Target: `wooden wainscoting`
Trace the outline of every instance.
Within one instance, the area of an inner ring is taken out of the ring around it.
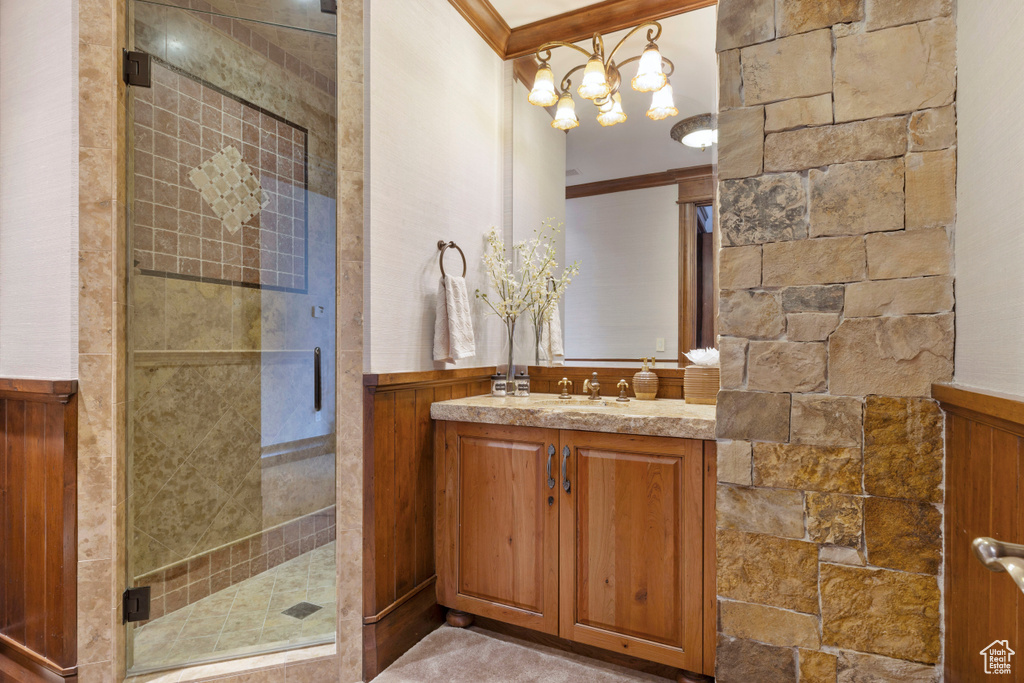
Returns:
[[[0,379],[0,680],[73,680],[77,678],[76,608],[77,592],[77,381]]]
[[[573,386],[569,393],[576,395],[584,395],[583,386],[585,380],[590,379],[593,372],[597,372],[601,388],[601,395],[605,397],[618,397],[619,391],[616,387],[619,379],[625,379],[630,385],[627,392],[630,397],[635,397],[632,386],[633,376],[640,368],[614,367],[561,366],[548,367],[541,366],[530,366],[528,372],[531,379],[531,393],[561,393],[557,383],[564,377],[572,381]],[[683,368],[659,368],[653,368],[659,378],[659,387],[657,398],[668,398],[679,399],[683,398]]]
[[[489,367],[422,372],[364,375],[364,679],[369,681],[443,621],[443,612],[436,602],[434,586],[436,580],[434,550],[434,426],[429,414],[432,402],[489,393],[494,366]]]
[[[981,651],[995,640],[1008,640],[1010,648],[1024,654],[1024,595],[1007,573],[990,573],[973,554],[971,543],[978,536],[991,537],[1004,542],[1024,544],[1024,503],[1020,480],[1024,472],[1024,397],[1008,396],[947,385],[935,385],[932,392],[946,413],[946,449],[945,680],[949,683],[963,683],[985,679]],[[1002,676],[1005,681],[1024,682],[1024,668],[1017,661],[1023,654],[1018,654],[1012,662],[1013,674]]]

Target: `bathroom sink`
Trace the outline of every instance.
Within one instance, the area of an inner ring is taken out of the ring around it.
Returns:
[[[570,399],[546,399],[533,402],[532,405],[536,407],[547,408],[573,408],[578,409],[583,408],[587,409],[602,408],[621,408],[629,404],[624,402],[618,402],[613,399],[606,399],[592,400],[585,398],[572,398]]]

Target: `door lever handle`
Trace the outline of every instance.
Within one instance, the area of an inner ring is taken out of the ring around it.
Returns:
[[[547,471],[547,485],[549,489],[554,488],[556,482],[552,475],[552,460],[556,451],[555,445],[550,444],[548,448]]]
[[[991,571],[1008,573],[1015,582],[1020,590],[1024,593],[1024,545],[1015,544],[1002,542],[988,537],[977,537],[972,543],[973,550],[979,561]]]
[[[563,447],[562,470],[562,478],[563,480],[562,485],[565,492],[570,494],[571,488],[571,484],[567,472],[567,462],[571,452],[569,446]]]

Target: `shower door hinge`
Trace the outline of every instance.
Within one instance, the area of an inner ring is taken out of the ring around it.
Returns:
[[[123,50],[123,79],[127,85],[150,88],[152,86],[151,79],[151,66],[150,55],[144,52]]]
[[[337,14],[337,0],[320,0],[321,8],[321,13]]]
[[[123,593],[123,623],[145,621],[150,618],[150,603],[151,599],[149,586],[141,586],[143,587],[129,588]]]

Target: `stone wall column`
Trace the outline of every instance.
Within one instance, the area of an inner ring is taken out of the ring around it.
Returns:
[[[719,632],[716,675],[719,683],[836,683],[939,680],[942,529],[943,417],[930,395],[931,383],[951,380],[953,371],[953,236],[956,212],[955,25],[949,0],[720,0],[718,34],[720,87],[719,140],[720,308],[722,387],[718,402],[719,471],[717,522]]]

